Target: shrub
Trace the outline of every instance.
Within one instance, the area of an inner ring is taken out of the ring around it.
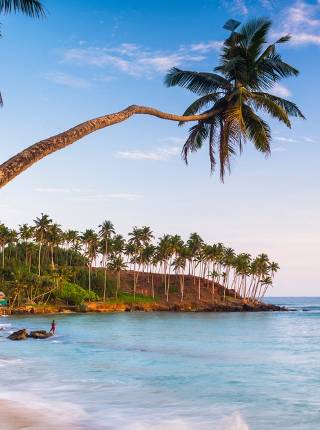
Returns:
[[[97,296],[94,292],[90,292],[76,284],[68,282],[64,282],[57,292],[55,293],[55,297],[64,301],[70,305],[80,305],[86,301],[93,301],[97,300]]]

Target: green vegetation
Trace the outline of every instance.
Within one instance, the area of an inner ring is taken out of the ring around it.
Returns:
[[[65,281],[55,292],[53,295],[56,299],[60,299],[65,303],[69,305],[80,305],[86,301],[93,301],[97,300],[97,296],[93,291],[89,292],[83,288],[76,284]]]
[[[169,302],[172,295],[179,295],[181,301],[185,299],[186,279],[192,280],[192,287],[197,288],[197,299],[201,301],[203,285],[211,289],[212,302],[217,298],[227,301],[227,295],[253,302],[262,299],[273,282],[273,278],[279,267],[277,263],[270,262],[266,254],[261,254],[254,258],[246,253],[236,254],[232,248],[226,247],[221,243],[207,245],[197,233],[192,233],[186,242],[178,235],[164,235],[155,242],[153,233],[150,227],[134,227],[126,239],[121,235],[116,233],[112,222],[106,221],[100,225],[97,233],[94,229],[88,229],[81,233],[70,229],[65,231],[47,215],[42,214],[30,225],[26,224],[20,225],[18,231],[11,229],[0,222],[0,254],[1,258],[0,279],[1,288],[10,300],[11,306],[45,303],[64,303],[68,305],[80,305],[86,301],[109,300],[125,303],[134,301],[139,302],[155,301],[155,287],[157,287],[157,298],[163,299]],[[122,279],[126,275],[126,290],[122,289]],[[137,289],[143,280],[143,296]],[[174,274],[179,283],[172,281]]]

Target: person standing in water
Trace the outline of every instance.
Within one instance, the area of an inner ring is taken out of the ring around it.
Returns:
[[[50,334],[51,333],[54,335],[55,334],[56,326],[55,320],[53,320],[51,324]]]

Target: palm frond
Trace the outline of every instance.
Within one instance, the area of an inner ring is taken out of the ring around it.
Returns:
[[[215,117],[210,125],[209,136],[209,151],[210,169],[210,173],[212,174],[214,172],[216,164],[215,149],[215,144],[216,124],[217,122]]]
[[[0,13],[6,14],[14,12],[15,13],[21,12],[31,17],[38,18],[45,16],[45,12],[44,8],[39,0],[0,0]]]
[[[290,116],[305,119],[305,117],[301,111],[297,106],[296,104],[290,101],[272,94],[264,92],[252,92],[252,94],[265,97],[266,99],[270,99],[271,101],[275,103],[283,109]]]
[[[241,32],[245,37],[241,43],[242,47],[246,49],[251,57],[254,58],[259,54],[267,40],[267,36],[271,26],[271,21],[267,19],[263,18],[259,18],[257,19],[253,19],[248,22],[242,27]]]
[[[189,131],[189,135],[187,140],[183,146],[182,150],[181,155],[186,164],[188,164],[188,156],[190,152],[195,152],[202,148],[203,142],[207,139],[209,132],[209,126],[203,122],[199,122],[199,123],[191,127]]]
[[[265,153],[266,155],[270,155],[270,149],[271,135],[270,128],[267,123],[254,112],[248,105],[244,104],[243,109],[243,115],[248,137],[254,144],[256,149],[261,152]]]
[[[220,116],[220,136],[219,149],[220,171],[220,178],[223,183],[224,179],[226,170],[231,171],[231,156],[236,154],[236,147],[241,141],[241,132],[236,121],[230,116],[226,116],[225,114]]]
[[[287,111],[280,105],[274,101],[270,98],[263,94],[255,93],[249,93],[251,96],[250,100],[251,100],[254,106],[258,109],[262,109],[274,118],[275,118],[284,123],[287,127],[291,128],[291,124],[288,115]]]
[[[183,114],[185,116],[193,115],[197,113],[202,109],[207,107],[208,105],[216,102],[219,98],[219,93],[212,93],[214,94],[210,94],[203,96],[195,101],[187,108]],[[179,122],[179,125],[183,125],[186,123],[184,122]]]
[[[283,36],[278,39],[275,43],[278,44],[286,43],[286,42],[290,41],[291,37],[291,35],[289,34],[287,34]]]
[[[230,90],[230,84],[227,79],[217,74],[211,73],[200,72],[186,71],[181,70],[177,68],[171,68],[165,77],[165,85],[169,87],[176,86],[180,86],[200,95],[206,95],[214,92],[219,89],[226,90]]]

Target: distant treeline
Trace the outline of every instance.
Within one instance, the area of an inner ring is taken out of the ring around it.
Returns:
[[[181,300],[184,300],[185,276],[189,275],[198,280],[198,299],[201,299],[201,284],[211,285],[213,300],[215,291],[215,284],[221,284],[225,295],[227,290],[233,291],[234,295],[250,302],[261,300],[272,285],[274,276],[279,268],[278,264],[270,261],[266,254],[261,254],[254,258],[248,253],[237,254],[231,247],[225,247],[222,243],[208,244],[196,233],[191,234],[186,242],[178,235],[164,235],[156,241],[150,226],[134,227],[127,238],[117,233],[111,221],[105,220],[96,230],[88,229],[83,232],[71,229],[65,231],[46,214],[42,214],[34,220],[32,225],[26,224],[20,225],[18,230],[11,229],[0,222],[1,280],[2,289],[10,296],[12,305],[19,305],[25,303],[41,303],[59,299],[71,304],[79,304],[86,300],[104,300],[111,295],[117,297],[121,286],[121,272],[130,270],[132,274],[132,292],[135,299],[140,273],[148,273],[153,281],[152,273],[162,274],[164,294],[168,302],[170,298],[170,278],[174,273],[179,279]]]

